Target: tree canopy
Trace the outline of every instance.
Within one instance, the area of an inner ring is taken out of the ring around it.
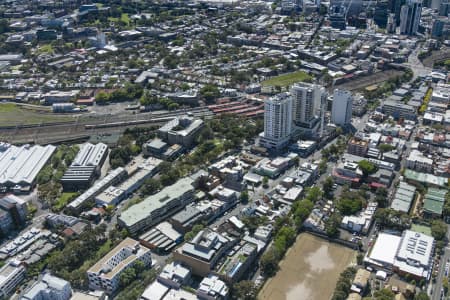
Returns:
[[[367,160],[363,160],[359,162],[358,165],[362,171],[365,176],[375,173],[377,171],[377,167],[376,165],[372,163]]]

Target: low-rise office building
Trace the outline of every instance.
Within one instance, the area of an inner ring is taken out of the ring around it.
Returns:
[[[141,296],[139,300],[161,300],[168,299],[166,300],[177,299],[184,299],[188,300],[192,299],[196,299],[195,295],[191,294],[184,294],[183,292],[188,293],[180,288],[181,286],[188,285],[191,279],[191,273],[189,269],[177,262],[172,262],[164,267],[162,271],[158,276],[156,280],[147,287]]]
[[[404,118],[402,119],[412,120],[416,120],[417,117],[415,108],[412,106],[399,101],[387,100],[383,102],[383,112],[388,115],[393,117],[395,119]]]
[[[60,278],[53,276],[46,274],[38,281],[28,290],[25,293],[21,298],[21,300],[68,300],[71,298],[72,294],[71,286],[69,282]]]
[[[9,260],[11,261],[6,262],[4,266],[0,270],[0,298],[8,299],[7,298],[25,278],[26,269],[19,261],[13,260]]]
[[[410,169],[422,172],[432,173],[433,171],[433,159],[424,156],[420,151],[416,150],[412,150],[409,156],[407,157],[405,166]]]
[[[158,134],[162,139],[170,144],[179,144],[187,148],[193,146],[196,137],[204,124],[203,120],[187,116],[177,117],[163,126],[158,130]]]
[[[96,196],[109,187],[118,183],[125,179],[127,175],[127,173],[124,168],[120,167],[109,172],[107,175],[70,203],[67,205],[67,209],[74,212],[79,212],[88,202],[93,201]]]
[[[44,95],[45,103],[50,105],[54,103],[65,103],[70,102],[76,98],[79,93],[79,91],[78,90],[66,91],[59,91],[53,90],[55,91],[50,91],[45,94]]]
[[[159,192],[148,197],[138,204],[132,206],[118,217],[118,224],[128,230],[133,234],[139,231],[144,230],[162,221],[176,212],[186,205],[194,200],[194,191],[195,193],[194,180],[188,177],[179,180],[174,184],[165,188]]]
[[[103,290],[110,294],[114,293],[119,286],[120,276],[127,268],[132,267],[137,261],[141,261],[146,266],[151,265],[151,254],[150,249],[139,244],[139,242],[130,238],[126,238],[112,250],[87,271],[87,274],[89,282],[89,288],[96,290]]]
[[[368,149],[368,142],[364,140],[355,138],[354,138],[350,140],[347,147],[347,152],[350,154],[362,157],[365,157],[367,153]]]
[[[351,186],[358,185],[363,175],[362,171],[361,170],[358,166],[358,164],[354,163],[347,162],[343,163],[341,162],[333,169],[332,174],[333,177],[338,184],[350,184]]]
[[[229,295],[229,290],[226,284],[215,275],[209,275],[201,281],[199,288],[197,290],[197,296],[199,300],[224,300],[228,299]]]
[[[20,198],[16,196],[12,195],[8,195],[0,199],[0,235],[5,236],[13,229],[18,229],[24,226],[27,220],[27,202]]]
[[[235,240],[215,232],[207,228],[199,232],[192,241],[188,241],[173,252],[174,259],[180,261],[191,268],[193,274],[201,276],[207,276],[214,268],[219,260],[223,257],[225,252],[233,246],[236,242]]]

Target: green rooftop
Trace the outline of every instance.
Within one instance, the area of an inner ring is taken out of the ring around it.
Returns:
[[[424,205],[424,211],[430,213],[440,215],[442,214],[445,198],[447,191],[443,189],[429,188],[426,195],[425,194]]]
[[[406,169],[404,173],[405,178],[422,183],[429,184],[436,186],[446,187],[448,183],[448,179],[444,177],[437,176],[430,174],[418,172],[408,169]]]
[[[442,214],[444,202],[434,200],[426,198],[424,202],[424,206],[423,208],[425,212],[433,213],[434,214],[440,215]]]

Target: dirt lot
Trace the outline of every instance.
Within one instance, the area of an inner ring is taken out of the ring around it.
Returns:
[[[431,55],[430,56],[425,58],[422,62],[423,62],[424,66],[429,67],[431,68],[435,62],[444,61],[442,60],[450,59],[450,48],[444,48],[438,51],[433,51]]]
[[[266,282],[259,295],[259,299],[264,300],[329,300],[333,292],[340,273],[353,261],[355,261],[356,252],[348,248],[336,244],[330,243],[324,240],[306,233],[302,233],[298,238],[295,244],[288,252],[285,258],[280,264],[280,269],[275,277]]]

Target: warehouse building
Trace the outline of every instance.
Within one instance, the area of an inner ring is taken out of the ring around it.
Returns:
[[[403,276],[409,275],[418,280],[423,279],[429,280],[432,272],[434,249],[435,247],[434,238],[424,234],[409,230],[405,230],[401,236],[384,233],[380,233],[372,249],[365,257],[365,263],[379,268],[380,267],[391,270],[398,273]]]
[[[102,143],[95,144],[86,143],[81,148],[71,165],[64,174],[60,181],[65,191],[76,191],[90,187],[93,181],[97,178],[100,173],[100,170],[108,154],[108,146]]]
[[[36,145],[34,146],[26,145],[18,147],[7,144],[3,144],[0,148],[0,189],[4,192],[9,190],[18,191],[29,191],[34,186],[37,175],[51,157],[56,148],[52,145],[42,146]]]
[[[415,197],[415,193],[416,189],[414,186],[410,185],[405,182],[400,182],[400,183],[396,192],[394,196],[394,198],[391,204],[391,208],[397,211],[402,211],[400,212],[408,213],[410,209],[412,203]]]
[[[141,244],[160,253],[168,253],[177,245],[181,243],[183,239],[183,235],[179,232],[175,230],[171,224],[167,222],[162,222],[155,227],[149,231],[143,234],[139,238]]]

